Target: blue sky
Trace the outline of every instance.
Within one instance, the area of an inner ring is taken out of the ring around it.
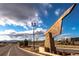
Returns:
[[[11,34],[12,32],[19,33],[32,33],[32,27],[31,23],[34,22],[37,24],[36,27],[36,29],[35,30],[39,32],[43,32],[43,33],[51,27],[54,23],[55,22],[57,21],[59,17],[63,14],[63,12],[69,8],[72,4],[64,3],[60,4],[60,3],[55,4],[57,3],[53,3],[49,4],[51,3],[40,4],[42,3],[38,4],[28,4],[26,3],[22,4],[18,3],[20,4],[0,4],[0,20],[1,18],[0,23],[0,34]],[[74,10],[63,20],[63,24],[62,25],[63,30],[61,34],[62,35],[77,36],[79,36],[79,12],[78,14],[79,8],[79,4],[77,4]]]

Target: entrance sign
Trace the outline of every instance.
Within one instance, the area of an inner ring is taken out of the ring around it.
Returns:
[[[69,14],[70,14],[76,5],[77,4],[74,4],[64,12],[60,17],[54,24],[54,25],[51,26],[51,28],[49,28],[49,30],[44,33],[45,35],[45,44],[44,48],[45,46],[45,51],[54,52],[56,52],[56,50],[54,42],[54,37],[60,34],[62,30],[61,31],[62,27],[62,20]]]

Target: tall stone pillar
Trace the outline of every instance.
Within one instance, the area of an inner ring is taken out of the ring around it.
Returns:
[[[45,44],[44,48],[45,46],[45,51],[48,52],[56,52],[55,43],[54,42],[54,38],[52,38],[52,35],[49,31],[49,33],[45,35],[45,42],[44,46]]]

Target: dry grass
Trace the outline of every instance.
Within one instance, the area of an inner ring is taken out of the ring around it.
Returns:
[[[79,46],[69,45],[56,45],[57,48],[61,48],[70,49],[74,49],[77,50],[75,49],[79,50]]]
[[[29,51],[36,52],[38,53],[39,51],[38,47],[37,49],[36,47],[34,51],[33,47],[22,47],[25,49]]]

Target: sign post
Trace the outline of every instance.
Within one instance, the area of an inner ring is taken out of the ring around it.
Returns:
[[[45,43],[45,51],[49,52],[53,52],[56,51],[55,45],[54,42],[54,38],[52,38],[52,34],[50,32],[46,35],[45,40],[46,38]]]

